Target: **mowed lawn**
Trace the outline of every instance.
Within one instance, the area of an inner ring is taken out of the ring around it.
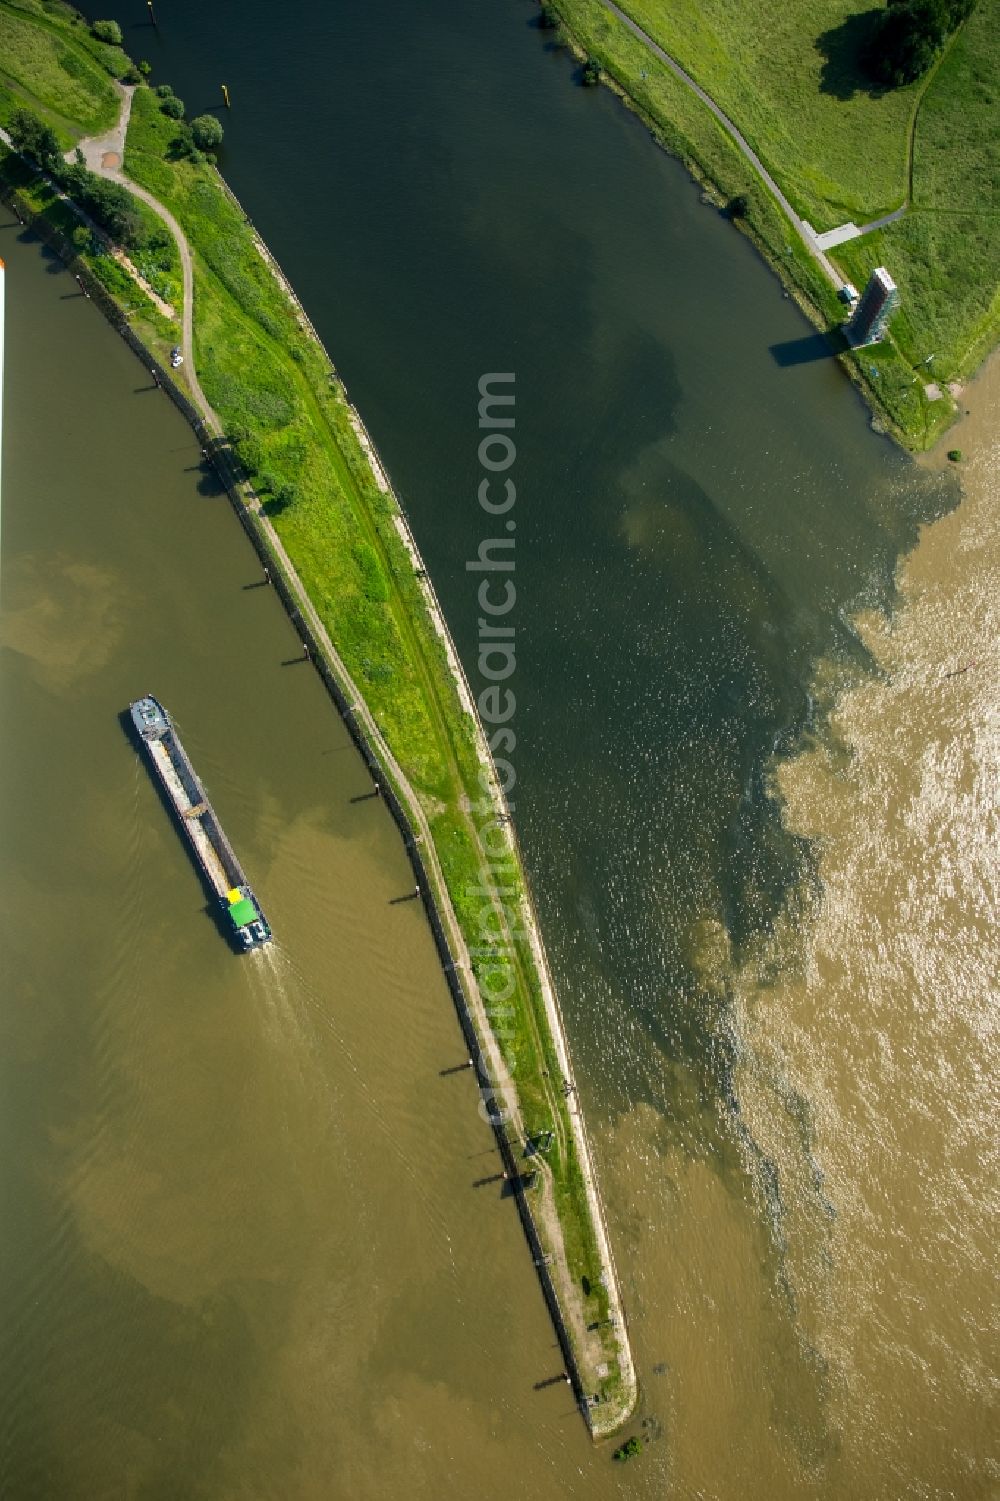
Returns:
[[[89,52],[44,26],[23,18],[5,5],[0,7],[0,117],[5,122],[15,108],[23,105],[44,116],[65,138],[76,139],[82,134],[94,134],[111,127],[118,115],[118,101],[111,79]]]
[[[903,304],[892,328],[903,352],[915,362],[933,354],[931,373],[942,380],[969,373],[1000,335],[1000,4],[995,0],[982,0],[933,77],[917,117],[914,146],[912,207],[905,217],[879,233],[838,248],[834,255],[858,283],[878,264],[888,265],[900,287]]]
[[[867,221],[898,207],[906,199],[909,131],[921,84],[875,96],[858,70],[856,58],[877,10],[875,0],[618,0],[619,5],[699,82],[746,135],[800,213],[822,231],[846,220]],[[563,8],[571,19],[573,0]]]

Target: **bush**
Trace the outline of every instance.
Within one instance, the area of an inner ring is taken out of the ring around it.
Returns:
[[[45,170],[56,171],[62,166],[62,155],[58,139],[51,128],[26,109],[16,109],[8,124],[8,133],[15,149],[35,162]]]
[[[584,85],[591,86],[599,84],[601,79],[601,69],[599,64],[596,59],[589,57],[584,64],[582,72],[582,81]]]
[[[554,30],[558,28],[559,24],[559,17],[557,12],[552,4],[544,3],[540,7],[539,22],[540,27],[545,30]]]
[[[271,490],[270,498],[264,502],[264,508],[269,515],[279,514],[290,508],[295,502],[296,496],[295,488],[286,483],[276,483],[270,475],[268,477],[269,482],[267,488]]]
[[[78,162],[73,166],[61,169],[60,180],[68,196],[96,221],[111,239],[129,249],[140,248],[145,240],[142,223],[133,200],[127,190],[118,184],[99,177]]]
[[[947,452],[947,457],[951,462],[956,463],[960,462],[964,456],[960,449],[952,449]]]
[[[243,470],[250,476],[259,475],[265,463],[263,443],[243,425],[233,424],[230,430],[230,443]]]
[[[172,235],[165,225],[159,224],[147,234],[144,247],[151,255],[172,257],[173,248],[175,243]]]
[[[191,131],[195,146],[203,152],[213,150],[220,145],[223,139],[223,127],[213,115],[204,114],[195,118],[191,123]]]
[[[136,73],[133,63],[122,48],[103,44],[99,49],[94,50],[100,54],[99,60],[104,69],[113,79],[129,81],[129,75]]]
[[[184,117],[185,107],[182,101],[171,93],[162,98],[160,107],[161,112],[169,118],[178,120]]]
[[[864,67],[876,81],[888,87],[899,87],[915,81],[927,72],[948,37],[974,10],[975,0],[890,0],[863,60]]]
[[[153,91],[157,97],[162,100],[173,97],[174,92],[171,85],[165,83],[155,86]]]
[[[138,64],[138,70],[144,79],[148,79],[152,71],[152,65],[147,59],[141,59]]]
[[[121,28],[118,23],[112,20],[96,20],[91,27],[92,34],[98,41],[119,47],[122,43],[123,37]]]
[[[749,211],[750,205],[749,197],[745,194],[738,194],[728,201],[726,208],[726,215],[732,219],[742,219],[746,217]]]
[[[641,1453],[643,1447],[642,1442],[638,1437],[632,1436],[613,1453],[613,1460],[621,1462],[625,1462]]]

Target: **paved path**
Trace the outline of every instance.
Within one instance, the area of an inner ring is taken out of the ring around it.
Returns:
[[[101,135],[85,138],[78,143],[78,147],[67,153],[65,158],[70,164],[75,160],[77,148],[82,152],[85,164],[90,170],[101,175],[107,175],[103,167],[121,167],[124,159],[125,139],[130,116],[133,89],[116,82],[115,87],[122,101],[119,119],[113,128]],[[113,157],[117,160],[104,160]]]
[[[816,235],[798,215],[760,159],[741,132],[704,89],[646,32],[612,0],[602,0],[603,4],[667,66],[675,76],[691,90],[712,113],[756,171],[832,285],[839,290],[845,280],[829,260],[818,243]]]
[[[183,284],[180,346],[184,358],[186,379],[196,404],[217,433],[223,432],[220,420],[209,404],[199,384],[195,368],[193,337],[194,284],[192,255],[186,236],[176,219],[152,194],[129,178],[123,170],[125,143],[135,86],[116,85],[122,100],[121,112],[118,123],[112,130],[98,137],[85,138],[79,146],[88,167],[98,175],[118,183],[144,202],[165,223],[176,243],[181,263]],[[73,160],[75,153],[69,153],[67,160]]]
[[[908,211],[910,202],[906,201],[902,206],[891,212],[861,226],[858,230],[858,235],[864,235],[887,226],[903,217]]]

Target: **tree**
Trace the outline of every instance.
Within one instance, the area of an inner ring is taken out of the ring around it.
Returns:
[[[100,178],[92,173],[87,173],[86,207],[91,214],[106,230],[111,237],[127,247],[137,247],[143,238],[141,223],[134,203],[128,192],[118,184]]]
[[[167,228],[161,224],[149,231],[145,238],[145,249],[153,255],[159,255],[171,251],[174,243],[173,237]]]
[[[191,123],[191,131],[195,146],[203,152],[211,151],[221,144],[223,137],[223,128],[220,122],[213,115],[205,114],[195,118]]]
[[[141,59],[138,64],[138,70],[144,79],[148,79],[152,71],[152,65],[147,59]]]
[[[185,111],[185,107],[182,101],[171,93],[162,99],[160,107],[162,113],[168,117],[174,119],[179,119],[183,118]]]
[[[615,1451],[612,1456],[615,1461],[626,1462],[641,1453],[643,1446],[642,1441],[636,1436],[632,1436]]]
[[[601,73],[600,64],[592,57],[588,57],[583,67],[582,74],[582,80],[584,84],[589,86],[599,84],[601,79]]]
[[[949,35],[972,11],[976,0],[888,0],[887,8],[863,59],[864,67],[874,79],[888,87],[899,87],[915,81],[930,68]]]
[[[119,184],[100,178],[78,162],[69,167],[61,166],[59,179],[68,196],[99,224],[111,239],[129,249],[141,248],[144,242],[144,230],[136,205],[127,190]]]
[[[279,514],[292,506],[296,499],[296,490],[290,483],[281,483],[274,485],[272,481],[271,490],[271,499],[264,504],[269,514]]]
[[[16,109],[7,127],[14,149],[33,160],[44,169],[50,170],[61,164],[62,156],[58,139],[53,129],[26,109]]]
[[[265,462],[265,456],[263,446],[260,440],[241,425],[234,424],[230,433],[230,442],[242,467],[247,474],[252,476],[260,474]]]
[[[123,38],[122,30],[119,24],[112,20],[98,20],[93,23],[91,30],[94,37],[101,42],[116,46],[121,46]]]
[[[726,206],[726,213],[732,219],[744,219],[749,212],[750,202],[748,195],[741,193],[730,199]]]

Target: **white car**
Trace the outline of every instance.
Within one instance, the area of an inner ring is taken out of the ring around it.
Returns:
[[[177,369],[183,362],[183,355],[179,346],[174,346],[170,353],[170,363],[172,368]]]

